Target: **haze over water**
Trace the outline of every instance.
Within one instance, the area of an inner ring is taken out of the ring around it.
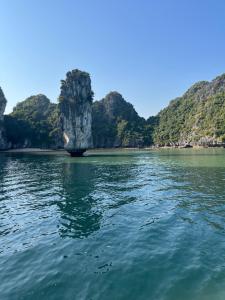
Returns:
[[[155,300],[202,300],[225,300],[225,149],[207,149],[199,150],[183,149],[179,150],[90,152],[85,158],[71,158],[65,155],[10,153],[2,153],[0,157],[0,300],[26,299],[31,299],[79,299],[100,300],[104,299]]]

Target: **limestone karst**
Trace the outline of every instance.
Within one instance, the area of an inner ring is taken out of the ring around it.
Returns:
[[[109,93],[101,100],[93,102],[93,140],[95,148],[132,147],[142,147],[145,145],[151,145],[151,132],[149,127],[148,129],[145,119],[139,116],[135,110],[132,104],[126,101],[120,93],[114,91]]]
[[[64,141],[65,141],[64,148],[73,156],[80,156],[88,149],[92,147],[92,103],[93,93],[91,87],[91,80],[89,74],[76,69],[66,74],[66,79],[61,81],[61,92],[59,98],[59,107],[63,133]]]
[[[0,121],[4,120],[3,119],[3,115],[5,110],[6,104],[7,102],[3,92],[0,86]]]
[[[3,150],[7,148],[8,147],[4,134],[4,125],[3,121],[4,119],[4,115],[3,115],[5,110],[6,104],[7,102],[3,92],[0,86],[0,150]]]
[[[154,143],[161,146],[166,145],[170,146],[177,145],[184,145],[188,144],[206,146],[224,145],[225,141],[225,73],[210,82],[204,81],[196,83],[191,87],[188,90],[183,96],[171,101],[169,105],[160,112],[157,116],[158,120],[158,124],[155,128],[154,137]]]
[[[13,111],[10,115],[6,115],[4,122],[6,130],[7,135],[7,139],[11,142],[13,148],[24,148],[28,147],[39,148],[50,148],[55,149],[63,147],[62,132],[59,125],[59,115],[58,108],[57,104],[51,102],[46,96],[42,94],[34,95],[29,97],[23,101],[19,102],[13,109]]]
[[[76,70],[66,73],[66,79],[61,82],[61,91],[58,104],[50,102],[48,98],[42,94],[34,95],[19,103],[15,106],[12,113],[3,116],[6,104],[6,99],[0,88],[0,150],[12,148],[24,148],[29,147],[36,148],[63,149],[63,136],[65,149],[74,156],[82,155],[85,150],[91,148],[132,147],[144,147],[153,145],[164,146],[181,146],[188,145],[213,146],[225,146],[225,74],[218,77],[210,82],[202,81],[195,84],[181,97],[175,99],[157,115],[146,120],[138,115],[132,104],[126,101],[119,92],[111,92],[99,101],[92,102],[93,95],[89,73]]]

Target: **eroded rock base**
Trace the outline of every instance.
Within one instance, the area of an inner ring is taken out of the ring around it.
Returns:
[[[86,150],[87,149],[78,149],[80,150],[69,151],[67,150],[71,156],[72,157],[82,157],[84,153]]]

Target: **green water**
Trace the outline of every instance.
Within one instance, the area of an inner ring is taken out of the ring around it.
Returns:
[[[113,299],[144,300],[225,300],[225,149],[213,149],[199,150],[184,149],[180,150],[140,151],[122,151],[90,153],[88,157],[80,158],[71,158],[64,155],[0,153],[0,300],[29,299],[33,300],[70,299],[109,300]]]

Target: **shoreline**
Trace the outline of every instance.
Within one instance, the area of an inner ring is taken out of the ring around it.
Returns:
[[[46,153],[51,154],[51,153],[55,154],[59,153],[60,154],[69,154],[66,150],[62,149],[50,149],[34,148],[18,148],[14,149],[2,150],[1,153]]]
[[[203,146],[183,147],[172,147],[168,146],[158,147],[152,146],[154,147],[146,147],[140,148],[136,147],[128,148],[124,147],[118,148],[95,148],[87,150],[86,153],[91,153],[97,151],[125,151],[144,151],[161,150],[165,149],[166,150],[187,150],[214,149],[225,149],[225,147],[223,146],[216,146],[212,147],[208,146]],[[18,148],[16,149],[1,150],[0,152],[3,153],[38,153],[57,154],[62,154],[70,156],[70,155],[66,150],[62,149],[52,149],[32,148]]]

